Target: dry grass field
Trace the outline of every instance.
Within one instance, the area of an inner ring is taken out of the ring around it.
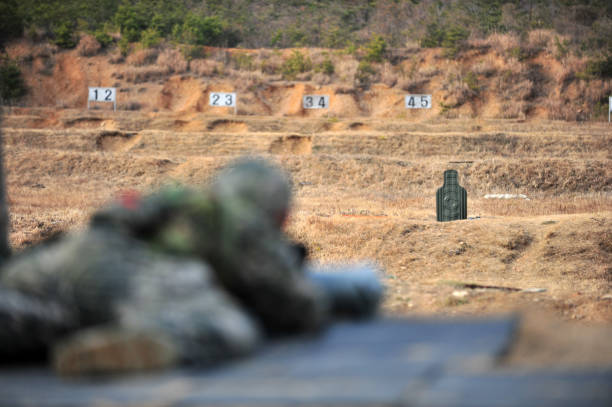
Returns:
[[[3,131],[8,179],[8,196],[11,214],[11,242],[17,250],[61,230],[77,229],[85,224],[90,213],[125,190],[134,189],[145,192],[172,181],[202,186],[224,164],[241,155],[265,156],[283,166],[293,176],[296,203],[287,231],[308,246],[312,260],[322,263],[369,260],[382,265],[388,290],[385,312],[396,314],[484,314],[526,309],[548,310],[562,319],[612,323],[612,132],[608,124],[570,124],[563,122],[528,122],[489,120],[427,120],[415,123],[398,120],[260,117],[190,115],[189,119],[172,113],[147,113],[14,108],[6,112]],[[437,223],[435,217],[435,191],[442,183],[443,170],[457,168],[461,183],[468,191],[468,221]],[[490,193],[525,194],[528,199],[484,199]]]

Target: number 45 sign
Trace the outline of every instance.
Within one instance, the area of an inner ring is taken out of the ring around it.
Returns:
[[[112,102],[116,112],[116,88],[93,87],[89,87],[88,99],[88,103],[87,107],[90,108],[90,102]]]
[[[431,103],[432,95],[406,95],[405,100],[405,104],[406,108],[410,109],[431,108]]]

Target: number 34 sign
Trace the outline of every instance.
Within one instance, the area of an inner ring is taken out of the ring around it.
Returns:
[[[88,109],[90,102],[111,102],[114,104],[114,108],[116,111],[116,88],[93,87],[89,87],[88,102]]]

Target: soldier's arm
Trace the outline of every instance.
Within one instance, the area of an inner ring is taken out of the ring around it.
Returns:
[[[329,305],[327,296],[305,276],[301,268],[302,258],[301,252],[285,239],[280,231],[274,228],[260,227],[249,227],[236,233],[237,238],[232,244],[222,245],[219,256],[212,256],[211,263],[221,282],[231,294],[243,303],[246,309],[253,313],[270,334],[282,334],[315,331],[326,325],[329,315]]]
[[[364,318],[375,314],[383,298],[384,288],[380,281],[376,268],[371,265],[361,264],[359,265],[341,265],[315,269],[310,268],[306,271],[306,275],[313,284],[323,291],[328,298],[331,305],[331,312],[334,318]]]

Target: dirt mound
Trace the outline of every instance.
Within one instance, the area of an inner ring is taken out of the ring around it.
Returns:
[[[349,124],[348,128],[351,130],[356,131],[366,131],[371,129],[370,126],[367,125],[361,122],[356,122]]]
[[[117,129],[117,122],[113,120],[110,120],[99,117],[91,116],[86,116],[84,117],[68,118],[62,121],[62,126],[65,128],[92,129],[102,128],[107,129]]]
[[[196,110],[204,101],[203,96],[205,92],[201,81],[194,78],[190,78],[183,76],[173,76],[167,80],[162,89],[159,96],[157,107],[168,110],[180,112]]]
[[[310,136],[288,135],[290,136],[282,136],[272,142],[268,151],[273,154],[294,154],[298,155],[309,154],[312,152],[312,137]]]
[[[129,133],[117,131],[103,131],[96,139],[96,145],[99,150],[106,151],[128,151],[140,141],[141,137],[135,133]]]
[[[248,125],[241,121],[225,119],[220,119],[210,122],[207,126],[207,130],[214,132],[232,132],[230,133],[239,132],[245,132],[249,130]]]

